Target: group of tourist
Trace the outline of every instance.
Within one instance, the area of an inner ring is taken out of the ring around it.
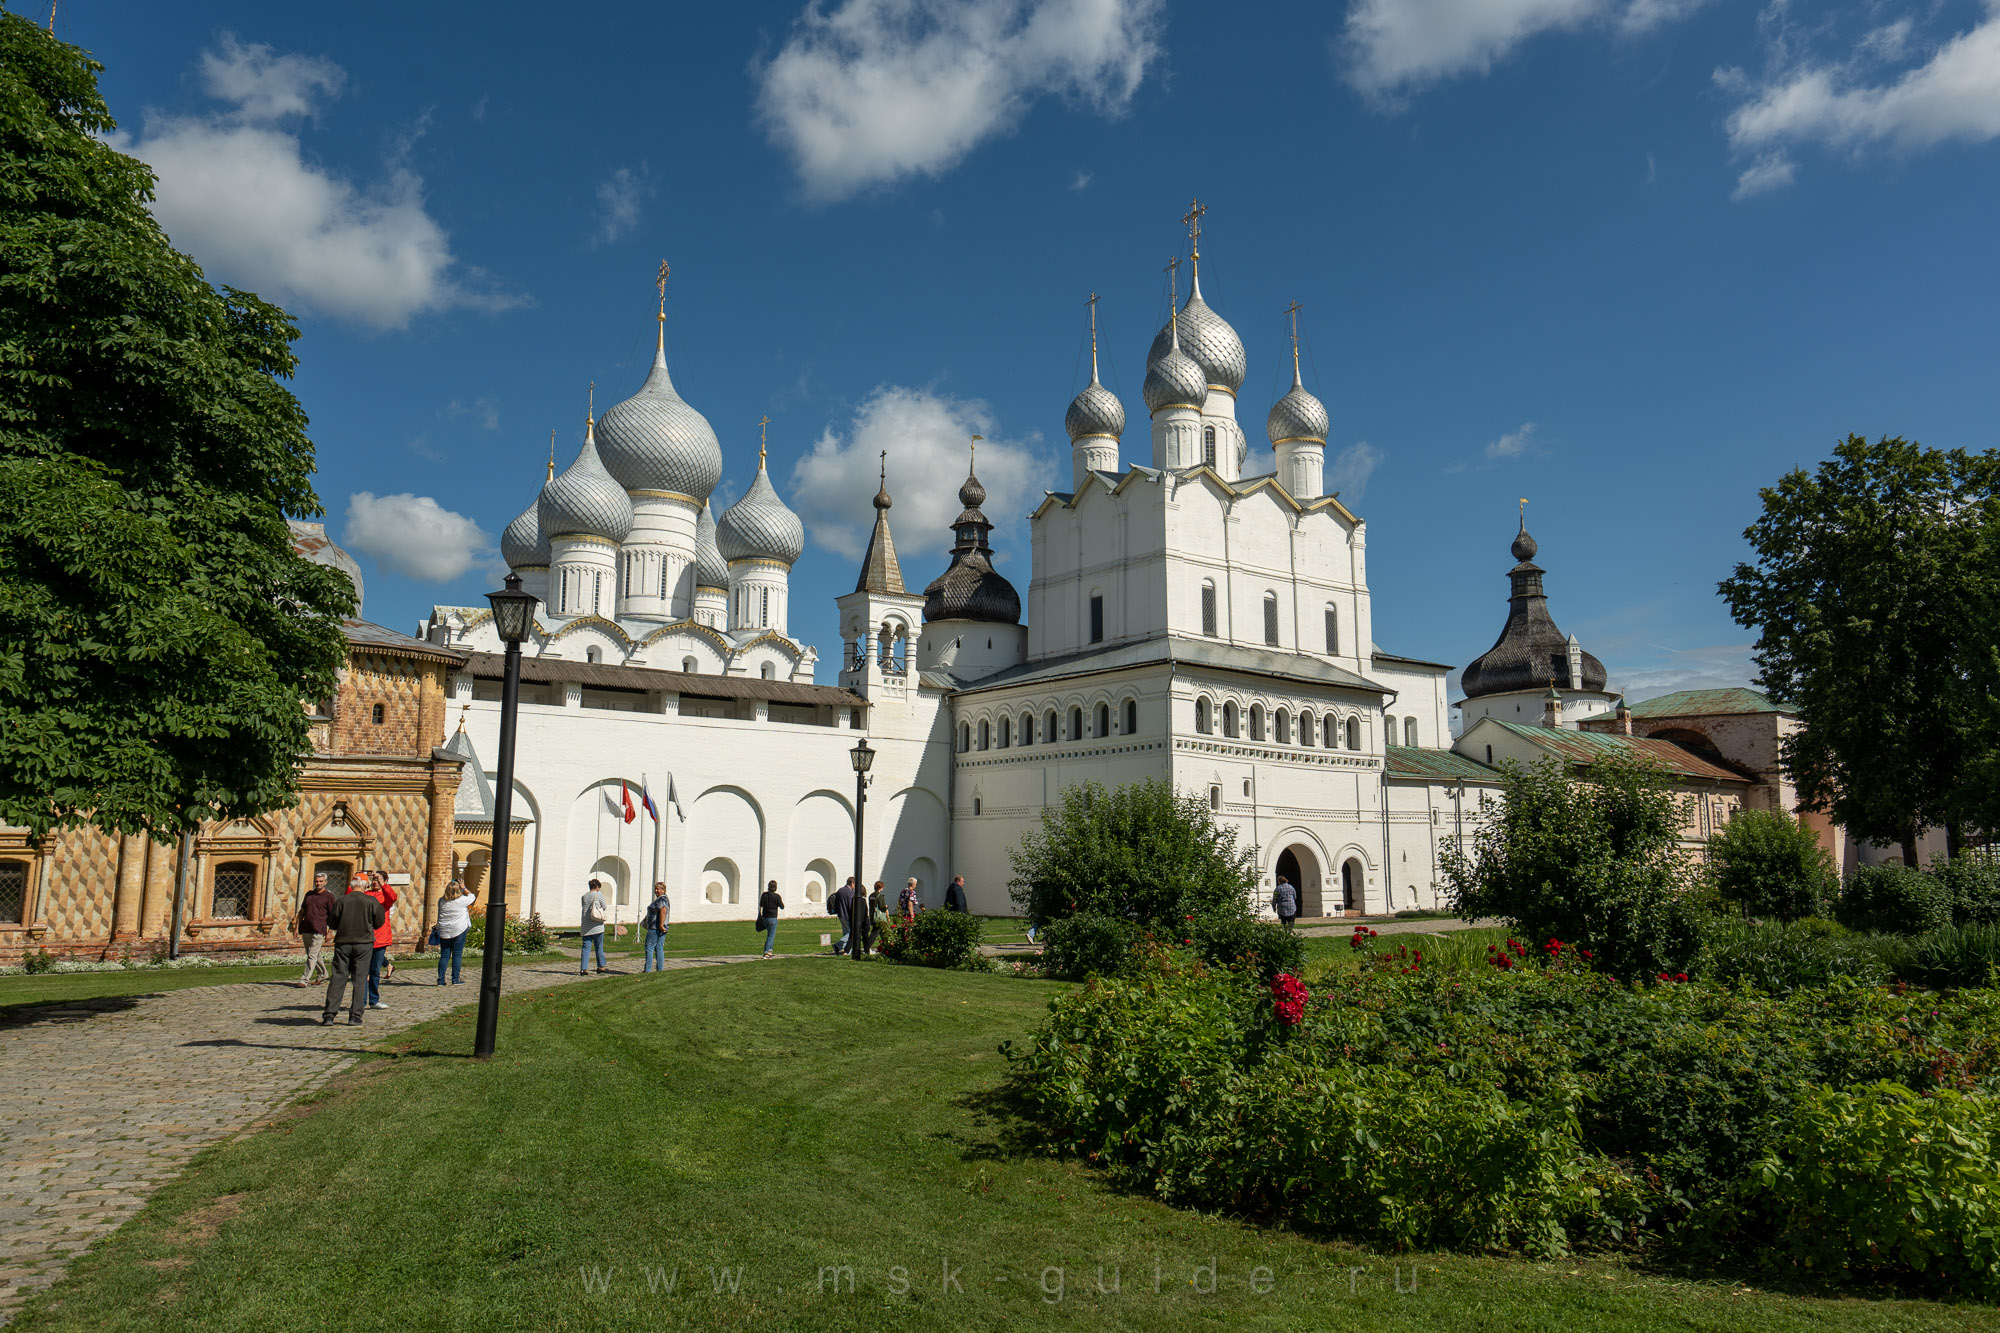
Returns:
[[[610,911],[603,893],[603,880],[591,878],[581,900],[579,975],[589,975],[592,970],[590,963],[594,951],[596,974],[609,973],[604,942]],[[665,944],[671,921],[671,906],[664,881],[655,881],[653,896],[642,911],[640,925],[645,957],[642,972],[665,971]]]
[[[342,895],[331,891],[326,872],[315,873],[312,888],[302,899],[293,927],[305,942],[306,967],[294,986],[304,988],[324,979],[328,987],[320,1023],[333,1024],[351,987],[348,1023],[361,1025],[365,1009],[386,1010],[380,986],[395,974],[389,952],[394,932],[389,917],[399,898],[386,873],[368,870],[351,876]],[[441,899],[429,942],[438,949],[438,986],[464,984],[460,970],[477,896],[460,880],[454,878]]]

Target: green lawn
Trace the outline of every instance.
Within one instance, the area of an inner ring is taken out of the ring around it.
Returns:
[[[775,1328],[805,1330],[1084,1328],[1265,1329],[1921,1329],[2000,1328],[1994,1311],[1910,1302],[1785,1296],[1592,1261],[1545,1264],[1449,1256],[1391,1259],[1119,1194],[1082,1167],[1019,1152],[991,1095],[1004,1068],[995,1044],[1030,1030],[1056,986],[993,976],[795,962],[623,978],[510,998],[490,1065],[456,1056],[470,1045],[470,1009],[391,1038],[388,1052],[256,1135],[209,1150],[21,1317],[18,1329],[136,1330]]]
[[[698,957],[761,953],[764,936],[745,921],[680,923],[672,926],[667,935],[668,957]],[[821,934],[830,934],[836,941],[842,932],[837,918],[817,913],[780,917],[777,951],[784,954],[827,953],[829,947],[820,943]],[[1025,942],[1025,922],[1012,918],[985,918],[986,943]],[[638,930],[628,924],[626,936],[616,937],[607,930],[606,953],[641,955],[642,946]],[[568,948],[578,943],[574,932],[564,932],[559,941]]]

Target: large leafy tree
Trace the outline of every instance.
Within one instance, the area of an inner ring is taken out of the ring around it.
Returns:
[[[1963,826],[1995,828],[1996,722],[1996,562],[2000,526],[2000,454],[1934,450],[1902,439],[1849,436],[1815,472],[1796,470],[1762,491],[1763,513],[1745,534],[1756,556],[1719,585],[1737,621],[1759,633],[1754,656],[1765,688],[1796,711],[1804,728],[1785,743],[1784,760],[1805,808],[1829,812],[1854,835],[1903,847],[1905,864],[1916,865],[1916,837],[1924,825],[1944,825],[1956,843]]]
[[[1091,781],[1066,787],[1057,802],[1043,810],[1041,828],[1028,834],[1012,853],[1014,877],[1009,888],[1014,901],[1033,921],[1054,922],[1081,912],[1132,921],[1165,937],[1179,937],[1188,918],[1247,915],[1258,883],[1254,851],[1239,847],[1235,829],[1217,823],[1202,796],[1176,794],[1167,781],[1149,780],[1113,789]]]
[[[80,823],[167,839],[201,821],[289,805],[308,738],[301,699],[330,694],[343,651],[339,619],[353,611],[354,590],[344,575],[294,554],[286,518],[319,513],[304,413],[281,381],[293,371],[296,329],[282,310],[247,293],[212,287],[191,259],[174,250],[148,210],[153,173],[102,141],[114,126],[95,84],[101,66],[18,15],[0,13],[0,818],[37,831]]]

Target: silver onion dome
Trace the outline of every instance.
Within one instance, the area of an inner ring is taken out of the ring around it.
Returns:
[[[695,570],[695,587],[727,591],[729,587],[728,567],[719,550],[717,539],[717,525],[709,505],[705,501],[697,519]]]
[[[1072,442],[1086,437],[1099,436],[1117,439],[1125,427],[1125,413],[1120,399],[1094,378],[1070,404],[1065,419],[1066,430]]]
[[[1192,358],[1203,372],[1205,384],[1218,386],[1234,392],[1240,389],[1246,375],[1246,357],[1243,344],[1233,328],[1204,302],[1197,288],[1174,321],[1178,326],[1178,339],[1184,353]],[[1164,325],[1154,340],[1148,356],[1149,363],[1164,356],[1169,347],[1169,329]]]
[[[1329,426],[1328,414],[1320,400],[1309,392],[1295,379],[1294,385],[1271,409],[1267,418],[1267,435],[1274,445],[1288,441],[1305,440],[1324,444]]]
[[[599,452],[606,470],[628,491],[670,491],[705,501],[721,478],[723,463],[719,442],[709,422],[676,393],[664,358],[663,332],[651,372],[637,394],[609,408],[598,423]]]
[[[586,439],[574,463],[544,486],[537,506],[540,525],[549,540],[571,535],[586,535],[620,543],[628,536],[633,523],[633,510],[624,490],[604,467],[598,454],[593,429],[587,426]]]
[[[503,558],[510,568],[547,567],[552,559],[550,543],[540,521],[540,497],[512,521],[503,532],[500,545]]]
[[[804,536],[801,520],[779,499],[760,454],[758,473],[746,494],[726,511],[717,522],[717,544],[719,552],[726,560],[767,559],[790,565],[796,562],[803,550]]]
[[[1150,413],[1156,413],[1170,406],[1187,406],[1199,410],[1205,400],[1208,382],[1201,367],[1177,347],[1169,345],[1163,354],[1150,360],[1147,375],[1142,386],[1142,398]]]

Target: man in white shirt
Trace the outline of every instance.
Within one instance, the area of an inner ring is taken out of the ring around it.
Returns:
[[[597,960],[596,973],[601,974],[608,973],[604,947],[605,924],[609,914],[601,889],[601,882],[593,877],[581,901],[581,945],[579,975],[587,975],[590,971],[589,960],[594,946]]]

